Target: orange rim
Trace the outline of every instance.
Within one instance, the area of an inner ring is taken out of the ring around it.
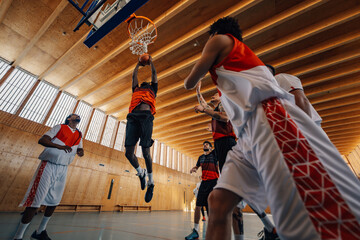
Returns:
[[[136,16],[135,14],[131,14],[129,18],[125,20],[128,23],[127,32],[128,30],[128,34],[131,38],[131,34],[129,28],[129,27],[132,21],[132,20],[136,19],[140,19],[141,18],[146,20],[152,24],[155,30],[155,34],[156,34],[155,38],[153,39],[153,43],[157,38],[157,29],[154,23],[153,22],[153,21],[146,17],[142,16]],[[153,44],[151,43],[147,44],[149,45]],[[143,44],[139,43],[137,43],[141,45]]]

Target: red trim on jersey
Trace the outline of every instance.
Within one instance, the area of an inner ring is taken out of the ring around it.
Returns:
[[[32,204],[35,198],[36,192],[42,175],[47,163],[47,161],[42,161],[32,186],[27,198],[23,206],[27,207],[31,207]]]
[[[217,85],[217,79],[218,77],[216,73],[216,69],[222,66],[227,70],[239,72],[251,69],[258,66],[264,66],[265,64],[253,53],[251,49],[247,47],[244,43],[240,41],[230,34],[225,34],[233,39],[234,44],[232,49],[228,56],[224,58],[221,62],[213,66],[209,71],[212,77],[214,83]]]
[[[81,135],[80,131],[76,130],[75,132],[72,132],[69,126],[64,124],[62,124],[60,129],[59,131],[54,138],[58,138],[61,141],[66,145],[71,147],[77,145],[79,145],[81,139]]]
[[[216,172],[213,170],[202,170],[202,180],[204,181],[218,179],[219,177],[219,176],[218,172]],[[216,165],[215,168],[217,170],[218,170]]]
[[[278,145],[283,155],[285,162],[289,169],[294,181],[299,194],[303,201],[312,222],[321,239],[359,239],[360,233],[360,225],[343,198],[323,165],[300,130],[277,98],[271,98],[262,102],[263,108]]]

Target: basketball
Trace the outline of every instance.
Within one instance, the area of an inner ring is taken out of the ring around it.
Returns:
[[[148,65],[150,64],[149,60],[150,58],[149,54],[145,53],[143,54],[139,57],[139,61],[141,65],[146,66],[144,65]]]

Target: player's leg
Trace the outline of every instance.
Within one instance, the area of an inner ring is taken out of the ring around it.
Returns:
[[[51,182],[52,170],[50,167],[51,164],[45,161],[41,161],[30,183],[27,191],[22,202],[21,202],[20,206],[25,206],[26,208],[24,212],[14,237],[14,239],[22,239],[25,232],[31,221],[36,213],[37,210],[41,205],[47,194],[49,189],[51,186]]]
[[[209,221],[207,230],[206,235],[206,240],[219,239],[231,239],[231,233],[232,215],[234,207],[236,206],[241,199],[238,195],[232,192],[225,189],[217,188],[212,191],[209,197],[209,206],[210,210]]]
[[[201,207],[202,221],[206,221],[204,209],[204,206]]]
[[[142,148],[143,153],[143,157],[144,157],[147,169],[148,180],[147,189],[145,196],[145,200],[146,202],[150,202],[152,200],[154,187],[154,183],[152,167],[152,159],[150,153],[150,148],[153,144],[154,141],[152,140],[153,122],[154,118],[152,114],[148,111],[144,112],[146,113],[142,113],[142,115],[140,119],[141,131],[140,140],[140,144]]]
[[[235,207],[232,214],[233,222],[233,228],[235,240],[243,240],[244,238],[244,231],[243,216],[242,209],[238,207]]]
[[[139,164],[138,160],[135,154],[135,147],[140,137],[141,132],[140,129],[140,124],[139,126],[138,121],[136,118],[136,114],[132,113],[129,113],[127,117],[127,121],[125,137],[125,155],[128,160],[129,160],[130,164],[134,167],[137,172],[137,176],[139,177],[141,185],[141,189],[144,190],[146,186],[146,170],[141,168]]]
[[[51,167],[53,171],[53,176],[51,185],[45,198],[42,204],[46,206],[44,215],[37,230],[30,236],[34,239],[49,239],[49,237],[46,230],[48,222],[49,222],[57,206],[59,205],[62,198],[66,183],[66,181],[68,166],[49,163],[49,167]]]

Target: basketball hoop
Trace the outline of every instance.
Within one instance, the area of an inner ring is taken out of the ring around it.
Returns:
[[[137,16],[133,13],[126,21],[128,24],[128,33],[130,38],[132,39],[130,43],[129,43],[132,54],[139,55],[141,55],[148,52],[148,45],[153,44],[157,37],[157,30],[155,24],[149,19],[145,17],[141,16]]]

